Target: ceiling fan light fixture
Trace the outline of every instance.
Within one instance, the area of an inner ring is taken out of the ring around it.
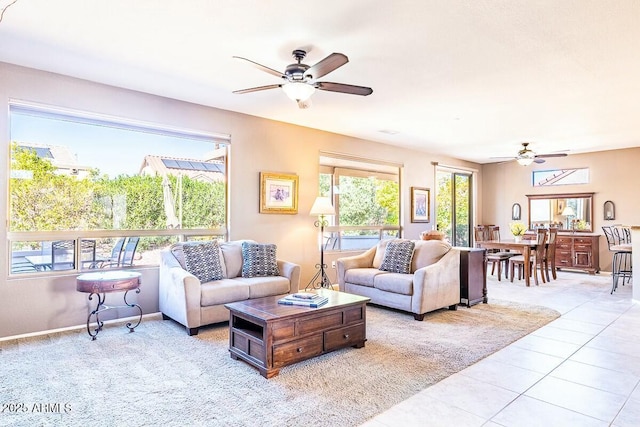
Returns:
[[[534,158],[532,157],[525,156],[521,156],[516,159],[519,164],[523,166],[527,166],[534,162]]]
[[[283,85],[282,88],[286,95],[292,100],[298,102],[305,101],[310,98],[315,91],[315,87],[309,84],[300,82],[291,82]]]

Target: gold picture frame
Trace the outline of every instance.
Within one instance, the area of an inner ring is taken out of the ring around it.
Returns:
[[[297,214],[298,210],[298,176],[294,174],[289,174],[265,172],[260,172],[260,213],[291,214]]]
[[[426,223],[430,222],[430,188],[411,187],[411,223]]]

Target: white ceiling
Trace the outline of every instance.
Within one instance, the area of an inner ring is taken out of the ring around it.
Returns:
[[[325,0],[321,2],[266,0],[18,0],[6,9],[0,25],[0,61],[11,63],[337,133],[439,153],[481,163],[492,162],[491,156],[515,156],[524,140],[539,154],[565,150],[574,153],[640,146],[640,0]],[[279,79],[231,57],[241,56],[281,71],[292,61],[292,49],[311,48],[305,63],[312,65],[334,51],[346,54],[351,62],[319,80],[373,87],[374,93],[367,97],[316,91],[310,109],[300,110],[280,89],[236,95],[233,90],[278,83]],[[1,9],[14,0],[0,0]]]

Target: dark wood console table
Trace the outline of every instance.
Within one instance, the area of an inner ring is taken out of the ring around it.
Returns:
[[[488,302],[486,282],[486,265],[485,261],[486,249],[480,248],[456,247],[460,252],[460,304],[469,307],[481,302],[486,304]]]
[[[98,298],[96,307],[89,315],[87,319],[87,331],[92,338],[92,341],[96,339],[98,333],[102,330],[103,324],[99,317],[100,313],[111,309],[123,307],[136,307],[139,311],[139,317],[137,322],[133,327],[131,321],[125,325],[131,333],[140,324],[142,317],[142,310],[139,305],[127,302],[127,293],[132,290],[140,294],[141,273],[136,272],[118,271],[106,271],[100,272],[82,274],[77,277],[77,291],[86,293],[90,293],[88,299],[91,301],[96,294]],[[125,291],[123,298],[125,306],[109,306],[104,304],[106,293],[116,292]],[[90,321],[94,315],[97,326],[93,333],[90,328]]]

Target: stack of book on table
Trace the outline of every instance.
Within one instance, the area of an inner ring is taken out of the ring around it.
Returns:
[[[278,304],[291,305],[298,305],[310,307],[315,308],[322,306],[328,302],[328,297],[309,292],[300,292],[298,293],[290,294],[278,300]]]

